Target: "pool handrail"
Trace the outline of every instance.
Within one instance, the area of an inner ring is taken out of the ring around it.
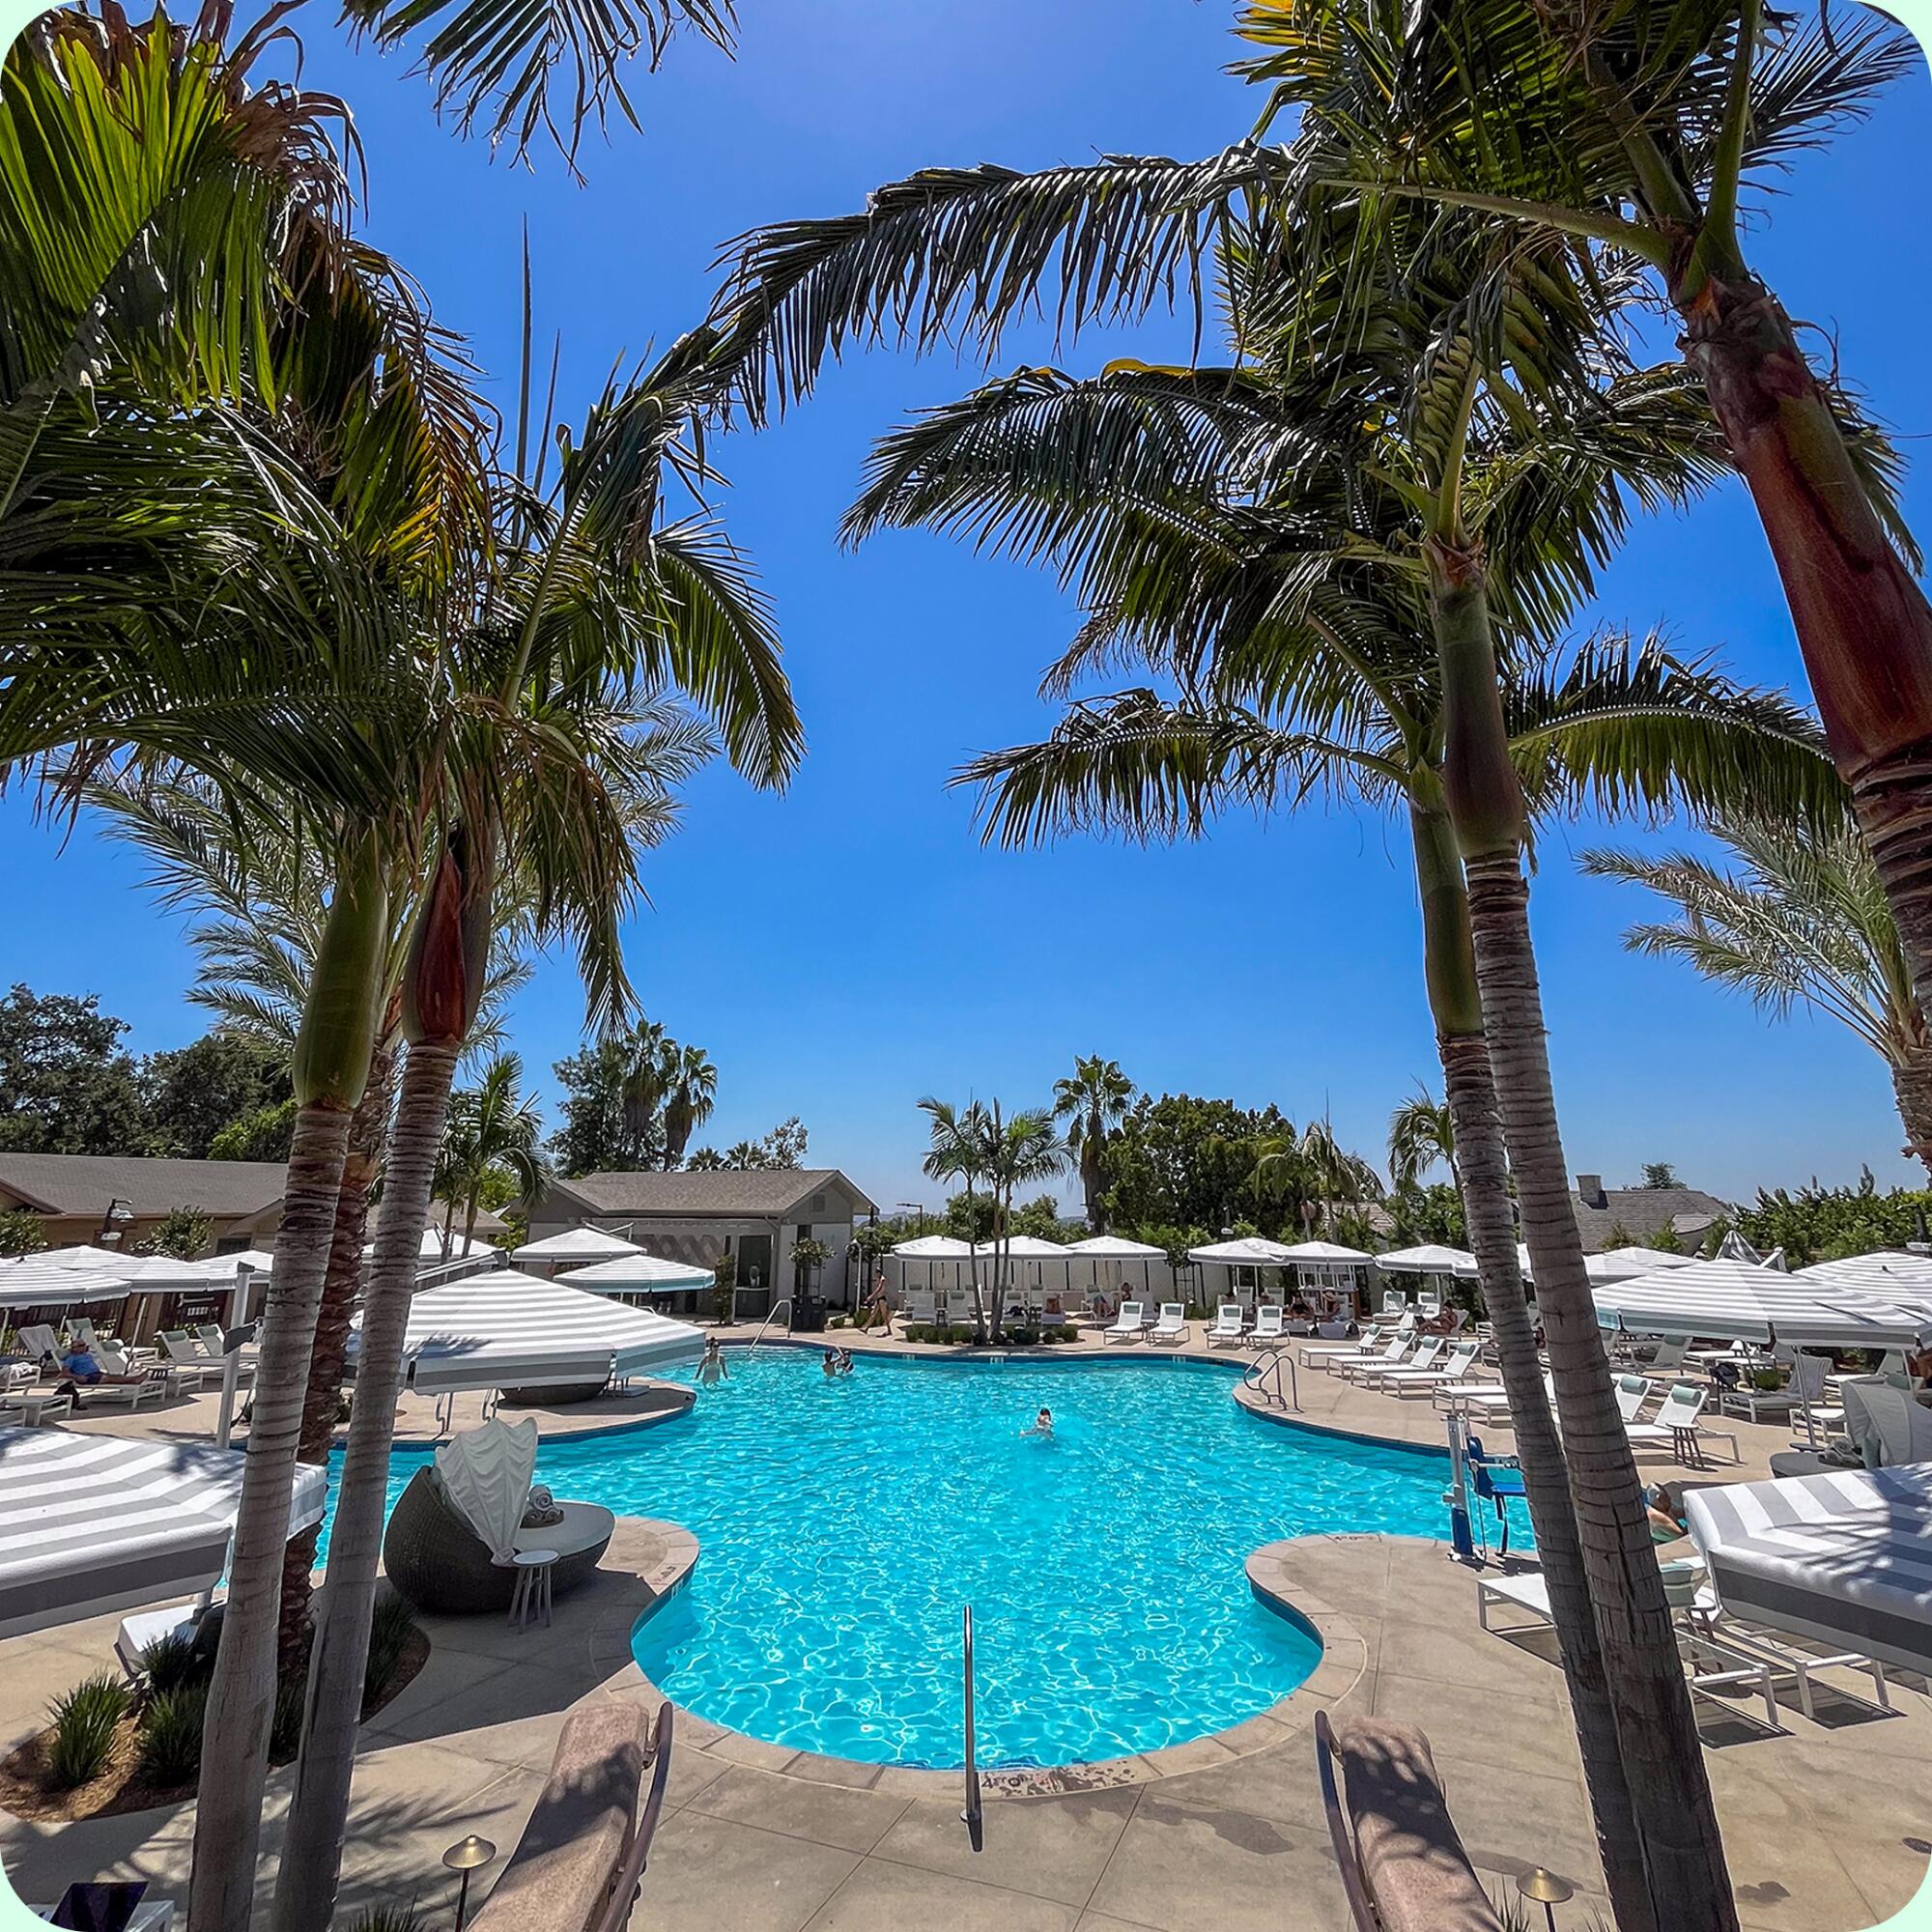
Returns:
[[[780,1313],[792,1307],[794,1296],[786,1295],[776,1302],[761,1322],[751,1345],[751,1350],[754,1350],[764,1337],[766,1328],[777,1319]]]
[[[1271,1378],[1273,1400],[1299,1412],[1298,1375],[1293,1357],[1287,1349],[1277,1347],[1248,1367],[1243,1376],[1244,1385],[1266,1397]],[[1290,1379],[1289,1391],[1285,1394],[1281,1385],[1281,1371],[1286,1364]]]
[[[971,1605],[963,1606],[962,1659],[966,1801],[960,1819],[967,1827],[972,1849],[977,1853],[983,1849],[983,1814],[977,1760],[973,1616]]]

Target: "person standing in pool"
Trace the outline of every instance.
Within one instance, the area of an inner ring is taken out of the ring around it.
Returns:
[[[707,1340],[705,1350],[697,1371],[696,1379],[701,1386],[712,1386],[724,1379],[729,1379],[728,1369],[724,1362],[719,1343],[715,1336]]]
[[[1038,1411],[1034,1426],[1022,1432],[1023,1435],[1049,1438],[1053,1436],[1053,1422],[1050,1409],[1043,1405]]]

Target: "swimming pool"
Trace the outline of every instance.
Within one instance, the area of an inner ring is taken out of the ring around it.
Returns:
[[[1306,1679],[1321,1654],[1309,1633],[1253,1598],[1242,1560],[1271,1539],[1340,1530],[1446,1536],[1447,1458],[1358,1443],[1256,1420],[1231,1400],[1232,1367],[1180,1360],[938,1362],[861,1355],[851,1377],[828,1381],[815,1350],[730,1350],[730,1381],[698,1392],[692,1414],[643,1431],[544,1444],[537,1473],[557,1493],[688,1526],[701,1547],[691,1581],[637,1631],[640,1666],[681,1707],[757,1739],[859,1760],[938,1768],[961,1763],[960,1605],[975,1607],[980,1761],[984,1766],[1051,1766],[1116,1756],[1184,1742],[1262,1713]],[[1021,1435],[1042,1404],[1054,1412],[1050,1440]],[[421,1457],[396,1456],[391,1501]]]

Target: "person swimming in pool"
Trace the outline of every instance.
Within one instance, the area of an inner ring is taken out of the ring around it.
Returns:
[[[1043,1405],[1037,1412],[1034,1425],[1022,1432],[1023,1435],[1046,1438],[1052,1438],[1054,1431],[1050,1408]]]
[[[696,1378],[700,1385],[711,1386],[730,1378],[718,1340],[714,1337],[707,1339],[705,1350],[697,1370]]]

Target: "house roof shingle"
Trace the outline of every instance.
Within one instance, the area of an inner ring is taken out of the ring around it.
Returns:
[[[624,1214],[727,1216],[782,1219],[812,1195],[835,1183],[846,1190],[867,1210],[874,1205],[841,1171],[835,1169],[755,1169],[748,1170],[602,1172],[553,1184],[553,1191],[581,1204],[587,1210],[600,1215]]]
[[[1618,1237],[1643,1244],[1667,1228],[1684,1238],[1700,1236],[1718,1219],[1732,1214],[1731,1206],[1701,1190],[1682,1186],[1659,1188],[1605,1188],[1603,1192],[1604,1207],[1593,1206],[1573,1191],[1572,1201],[1586,1254],[1600,1253],[1614,1243],[1608,1238],[1615,1228],[1622,1231]]]
[[[218,1218],[255,1214],[280,1202],[285,1188],[284,1163],[217,1160],[0,1152],[0,1193],[11,1194],[41,1212],[63,1215],[102,1212],[113,1198],[125,1200],[137,1217],[160,1216],[177,1207],[192,1207]]]

